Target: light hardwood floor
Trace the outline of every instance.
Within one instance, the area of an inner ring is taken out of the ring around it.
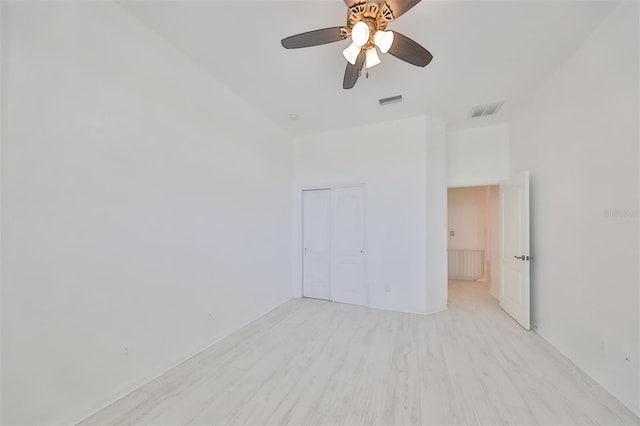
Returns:
[[[293,300],[237,332],[86,420],[82,425],[121,425],[130,424],[175,425],[208,424],[230,425],[291,424],[366,425],[457,424],[508,425],[640,424],[639,419],[534,332],[526,332],[501,310],[482,285],[469,282],[451,282],[448,311],[428,316],[390,312],[308,299]]]

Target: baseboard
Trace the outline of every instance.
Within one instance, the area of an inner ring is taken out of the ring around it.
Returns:
[[[431,308],[428,308],[426,314],[429,315],[435,314],[441,312],[446,311],[448,310],[448,306],[446,305],[443,306]]]
[[[424,310],[412,309],[400,309],[396,307],[389,306],[383,305],[369,304],[368,307],[372,309],[376,309],[395,312],[407,313],[421,315],[429,315],[448,310],[447,306],[435,308],[428,308]]]
[[[399,309],[396,307],[392,307],[383,305],[369,304],[368,307],[372,309],[376,309],[388,311],[406,313],[422,315],[426,315],[426,311],[407,309]]]
[[[246,323],[241,325],[228,333],[207,344],[182,360],[173,364],[159,373],[148,379],[143,379],[142,382],[129,388],[121,393],[116,397],[112,399],[107,403],[94,410],[88,415],[84,416],[78,420],[69,424],[76,425],[86,420],[133,392],[143,387],[187,361],[210,348],[212,346],[236,332],[242,328],[247,326],[283,305],[292,299],[291,296],[283,301],[278,303],[274,306],[259,314],[258,314]]]

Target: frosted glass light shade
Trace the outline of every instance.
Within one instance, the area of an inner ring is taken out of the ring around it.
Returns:
[[[366,51],[366,68],[372,68],[372,67],[381,63],[381,61],[377,53],[377,51],[375,47],[372,48]]]
[[[352,29],[352,39],[355,44],[361,47],[365,45],[369,40],[370,35],[369,26],[365,22],[359,21],[354,26]]]
[[[393,43],[394,39],[394,33],[391,31],[382,31],[380,30],[375,33],[374,37],[374,41],[375,45],[379,48],[382,53],[387,53],[391,47]]]
[[[353,65],[355,65],[358,56],[359,56],[361,49],[360,45],[359,47],[355,42],[350,45],[350,46],[343,50],[343,54],[347,61]]]

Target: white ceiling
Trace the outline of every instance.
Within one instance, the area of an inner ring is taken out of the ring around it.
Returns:
[[[352,90],[342,90],[342,80],[346,63],[341,52],[349,41],[296,50],[285,50],[279,41],[287,36],[319,28],[345,25],[346,7],[342,0],[252,1],[170,1],[123,2],[122,6],[177,47],[243,98],[293,135],[314,132],[425,114],[444,119],[449,128],[467,128],[506,121],[589,35],[616,5],[616,1],[423,1],[389,25],[389,29],[401,32],[426,47],[435,57],[426,68],[415,67],[388,55],[382,55],[383,63],[371,70],[369,79],[361,78]],[[468,120],[470,106],[500,100],[507,101],[498,116]],[[399,94],[404,96],[404,103],[380,107],[377,99]],[[300,121],[289,120],[290,113],[300,114]]]

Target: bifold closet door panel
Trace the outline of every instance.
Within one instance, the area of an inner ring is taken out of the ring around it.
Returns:
[[[331,300],[330,278],[331,274],[331,190],[326,189],[322,190],[315,190],[303,191],[303,297]]]
[[[367,305],[365,282],[365,200],[363,187],[331,189],[331,301],[360,305]]]

